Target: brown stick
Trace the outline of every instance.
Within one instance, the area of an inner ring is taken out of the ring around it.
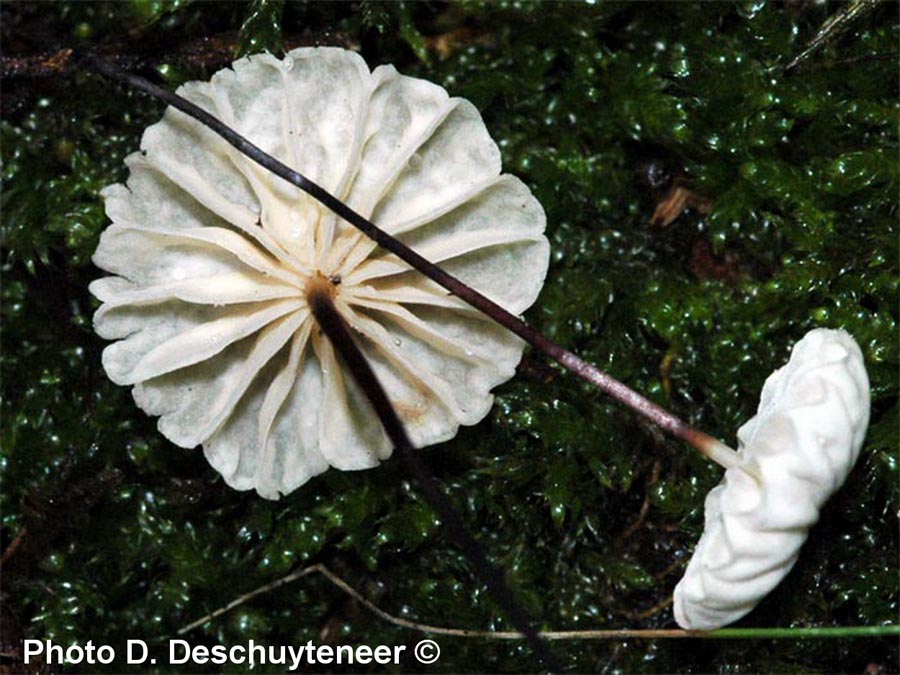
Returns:
[[[7,548],[3,552],[2,556],[0,556],[0,568],[8,562],[8,561],[15,553],[25,539],[28,531],[26,527],[22,527]]]

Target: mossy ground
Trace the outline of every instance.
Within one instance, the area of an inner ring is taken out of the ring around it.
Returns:
[[[554,259],[546,287],[527,319],[554,338],[707,431],[733,443],[736,428],[753,413],[762,381],[786,359],[788,347],[813,326],[845,327],[864,349],[873,388],[872,425],[859,463],[845,486],[829,504],[789,579],[740,626],[875,625],[898,621],[898,120],[896,5],[878,7],[792,73],[783,70],[840,4],[807,2],[630,4],[438,3],[220,4],[138,0],[130,3],[5,4],[1,10],[5,59],[73,46],[97,48],[145,72],[155,70],[171,85],[207,77],[237,54],[309,44],[357,47],[371,66],[387,62],[474,101],[502,150],[506,169],[526,180],[546,208]],[[3,572],[2,652],[9,654],[20,637],[122,646],[128,637],[162,642],[188,622],[301,565],[322,561],[388,611],[419,621],[469,628],[509,628],[395,461],[364,473],[329,472],[277,503],[228,489],[199,453],[174,448],[99,367],[103,342],[91,331],[91,254],[106,222],[98,190],[125,177],[123,156],[137,149],[142,129],[162,115],[161,104],[85,74],[26,76],[4,78],[2,134],[3,169],[2,544],[27,531]],[[500,388],[490,418],[423,454],[471,528],[544,628],[671,627],[670,609],[643,612],[668,598],[702,526],[702,501],[721,471],[531,353],[515,379]],[[810,641],[604,641],[559,643],[554,647],[570,669],[582,671],[861,672],[870,664],[900,670],[895,639]],[[190,635],[195,643],[295,644],[316,641],[414,644],[420,637],[379,621],[319,577],[256,599]],[[536,665],[524,645],[440,638],[443,655],[432,671],[527,671]],[[664,227],[649,225],[650,215],[675,184],[711,200]]]

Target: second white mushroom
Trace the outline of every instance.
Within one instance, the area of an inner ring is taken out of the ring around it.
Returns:
[[[722,482],[708,494],[705,505],[705,528],[684,576],[674,591],[674,612],[677,623],[685,629],[710,630],[732,623],[748,613],[781,582],[794,565],[811,526],[817,523],[822,506],[844,482],[858,457],[868,425],[870,402],[869,384],[860,348],[849,334],[842,330],[814,329],[795,345],[788,364],[775,372],[765,381],[757,414],[738,430],[737,463],[727,469]]]

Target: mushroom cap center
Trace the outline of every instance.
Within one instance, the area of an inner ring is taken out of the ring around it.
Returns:
[[[319,271],[317,271],[308,278],[304,290],[304,292],[307,302],[311,304],[316,297],[326,297],[332,301],[338,296],[341,280],[340,276],[335,274],[327,275]]]

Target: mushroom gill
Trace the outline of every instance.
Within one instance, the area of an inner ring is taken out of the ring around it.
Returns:
[[[134,399],[148,414],[160,416],[159,430],[179,447],[202,445],[209,461],[236,489],[254,489],[269,499],[290,492],[330,466],[346,470],[371,468],[391,454],[391,445],[374,414],[315,323],[308,304],[309,293],[328,293],[390,396],[417,447],[447,440],[463,425],[477,424],[492,407],[491,388],[512,376],[524,343],[380,248],[295,187],[266,172],[199,123],[169,107],[162,120],[145,130],[140,151],[128,157],[129,179],[103,191],[111,224],[103,234],[93,262],[113,275],[93,282],[90,289],[103,303],[93,319],[98,335],[116,341],[104,350],[103,366],[114,383],[133,386]],[[426,81],[400,75],[389,65],[370,71],[358,54],[332,47],[293,50],[282,61],[266,54],[241,59],[206,82],[188,82],[178,92],[217,116],[266,151],[312,179],[395,236],[514,313],[521,313],[535,301],[546,274],[549,254],[543,209],[521,180],[501,173],[500,154],[473,105]]]

